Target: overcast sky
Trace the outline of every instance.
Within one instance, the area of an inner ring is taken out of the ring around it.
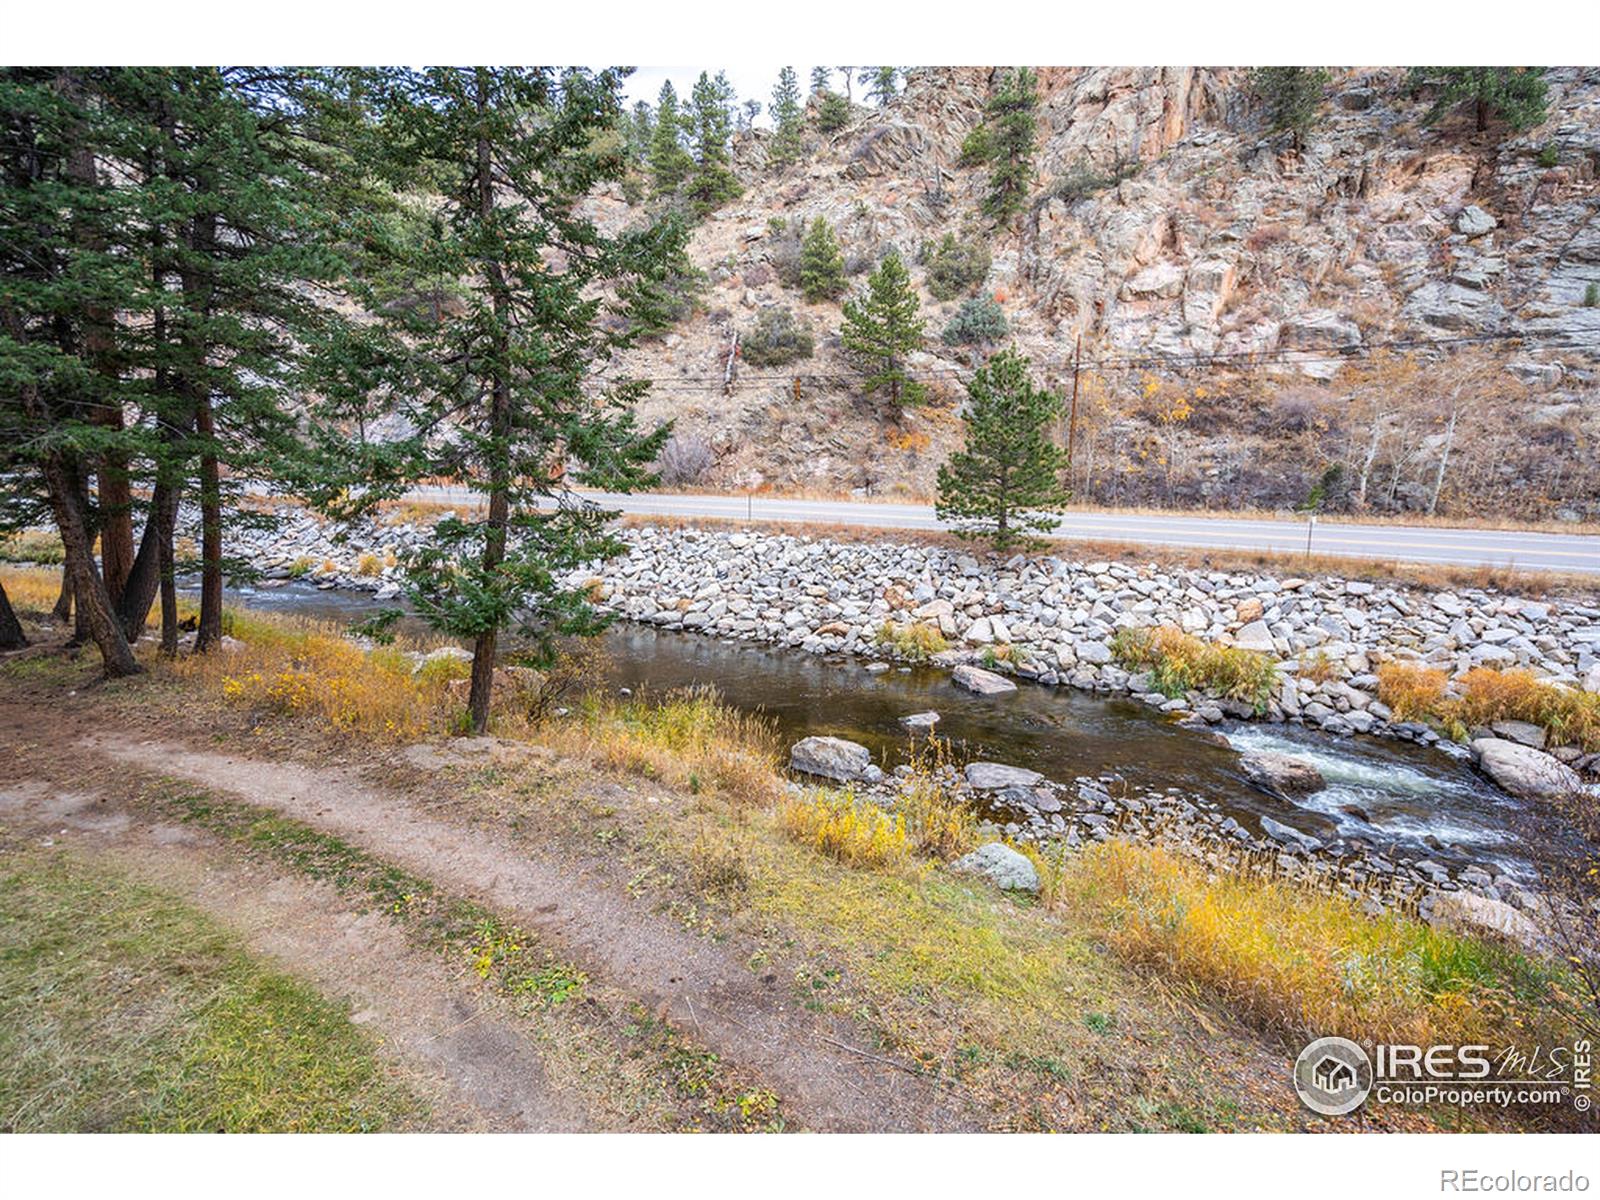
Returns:
[[[737,105],[741,106],[746,99],[757,99],[762,105],[761,124],[768,124],[766,110],[782,64],[767,66],[732,66],[716,67],[690,66],[638,67],[624,83],[624,93],[629,106],[642,98],[654,106],[664,81],[670,79],[680,99],[686,99],[701,71],[707,71],[714,76],[719,69],[724,71],[737,93]],[[811,66],[795,65],[802,97],[809,93]],[[832,83],[834,90],[843,91],[842,75],[835,68]],[[858,86],[855,90],[858,96],[863,89]]]

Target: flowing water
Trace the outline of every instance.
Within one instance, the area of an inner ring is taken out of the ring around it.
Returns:
[[[1552,855],[1571,852],[1558,819],[1508,796],[1480,777],[1460,755],[1410,743],[1370,737],[1335,738],[1295,725],[1237,723],[1218,727],[1228,744],[1127,699],[1022,684],[1015,693],[985,699],[956,689],[945,670],[915,667],[868,673],[864,662],[619,623],[605,634],[610,661],[608,685],[656,694],[691,685],[714,685],[729,705],[769,716],[787,743],[812,734],[836,735],[867,745],[886,767],[903,760],[910,744],[898,718],[929,709],[941,714],[936,734],[951,741],[958,760],[986,759],[1030,767],[1055,780],[1115,774],[1137,791],[1169,791],[1210,798],[1252,830],[1263,814],[1324,839],[1336,835],[1367,840],[1385,854],[1431,859],[1454,867],[1480,862],[1523,877]],[[270,589],[242,588],[230,598],[250,608],[349,622],[375,607],[371,596],[291,584]],[[1329,784],[1322,792],[1293,801],[1257,789],[1239,771],[1239,755],[1253,750],[1282,752],[1316,765]]]

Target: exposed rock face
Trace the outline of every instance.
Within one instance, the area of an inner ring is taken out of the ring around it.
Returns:
[[[869,748],[848,740],[830,736],[813,736],[796,743],[791,747],[790,766],[792,770],[841,782],[846,782],[865,777],[872,764]]]
[[[1039,772],[995,762],[976,761],[968,764],[964,770],[968,785],[979,790],[997,790],[1015,786],[1027,787],[1041,782],[1043,777]]]
[[[1242,755],[1239,761],[1240,767],[1251,780],[1288,796],[1304,796],[1323,790],[1327,782],[1317,767],[1284,754],[1264,751]]]
[[[952,674],[953,682],[959,687],[974,694],[988,696],[1008,693],[1016,691],[1016,684],[1002,676],[972,665],[963,665],[955,668]]]
[[[1431,924],[1470,935],[1496,937],[1510,942],[1524,949],[1535,951],[1545,948],[1548,940],[1546,934],[1533,920],[1507,903],[1467,891],[1437,892],[1428,918]]]
[[[1536,800],[1554,798],[1573,793],[1581,788],[1582,782],[1577,773],[1551,756],[1531,747],[1502,738],[1481,738],[1471,744],[1480,769],[1506,791],[1523,798]]]
[[[1016,890],[1038,893],[1040,882],[1036,868],[1028,858],[1016,850],[999,842],[990,842],[952,863],[951,869],[958,872],[984,875],[1002,890]]]
[[[1510,406],[1494,419],[1508,426],[1482,473],[1492,486],[1460,488],[1454,503],[1524,513],[1565,507],[1600,516],[1600,469],[1584,460],[1600,431],[1595,379],[1600,309],[1584,305],[1587,284],[1599,281],[1600,70],[1564,68],[1549,72],[1550,118],[1538,128],[1484,142],[1467,138],[1452,120],[1428,129],[1418,120],[1429,102],[1408,92],[1404,69],[1339,69],[1305,151],[1292,159],[1266,130],[1243,68],[1041,68],[1037,184],[1022,221],[984,235],[991,266],[972,293],[1000,296],[1015,341],[1041,378],[1065,377],[1077,333],[1103,358],[1301,353],[1281,369],[1206,372],[1209,405],[1178,429],[1161,427],[1140,405],[1138,374],[1111,375],[1114,437],[1102,438],[1092,498],[1126,502],[1299,504],[1329,462],[1354,463],[1362,433],[1337,387],[1308,418],[1258,409],[1338,372],[1346,357],[1391,339],[1508,333],[1529,337],[1517,375],[1548,391],[1539,404]],[[706,302],[667,336],[629,350],[619,368],[642,378],[720,380],[732,329],[748,329],[767,306],[801,304],[780,278],[776,217],[791,231],[821,215],[835,227],[856,276],[893,244],[907,256],[969,228],[987,185],[987,171],[958,160],[1000,73],[991,67],[913,69],[903,95],[883,109],[858,109],[846,129],[813,140],[802,163],[781,173],[765,167],[765,131],[739,136],[736,159],[746,194],[697,225],[689,253],[708,278]],[[816,356],[795,368],[803,387],[753,369],[724,397],[718,385],[657,387],[640,404],[645,423],[676,417],[680,433],[702,437],[716,454],[707,484],[931,490],[937,465],[960,439],[958,423],[913,415],[905,428],[930,443],[912,454],[887,441],[879,416],[860,404],[832,334],[840,322],[837,301],[803,306],[819,338]],[[936,338],[962,297],[941,301],[924,292],[931,343],[918,365],[941,376],[934,405],[959,403],[967,359]],[[1369,494],[1368,503],[1398,511],[1427,505],[1425,479],[1442,449],[1432,441],[1413,454],[1412,478]],[[1158,435],[1183,451],[1168,471],[1141,471],[1130,447]],[[619,230],[640,216],[617,196],[593,201],[597,218]],[[912,265],[913,280],[926,286],[926,263]],[[1540,164],[1543,148],[1558,149],[1555,166]],[[1572,405],[1557,419],[1539,410]]]

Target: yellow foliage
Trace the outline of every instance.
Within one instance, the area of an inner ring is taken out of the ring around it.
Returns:
[[[370,553],[363,553],[358,557],[356,573],[361,576],[370,577],[379,575],[383,569],[383,562],[377,555]]]
[[[1411,662],[1394,661],[1379,665],[1378,670],[1378,698],[1391,709],[1396,720],[1402,721],[1425,720],[1436,716],[1448,682],[1446,671]]]
[[[19,614],[33,612],[48,614],[53,607],[59,594],[61,577],[59,570],[39,568],[0,568],[0,583],[4,588],[10,603]]]
[[[1110,646],[1119,664],[1131,670],[1147,671],[1156,690],[1176,698],[1193,689],[1250,703],[1263,710],[1277,681],[1276,668],[1270,656],[1258,652],[1206,642],[1169,625],[1156,628],[1124,628],[1115,635]]]
[[[878,645],[891,647],[897,655],[915,661],[922,661],[948,649],[948,643],[938,627],[930,623],[921,622],[902,624],[886,621],[879,628],[875,640]]]
[[[803,799],[789,799],[783,805],[780,816],[784,831],[796,841],[853,867],[881,867],[901,864],[909,860],[910,850],[904,819],[887,813],[875,805],[858,800],[849,788],[838,792],[818,791]]]
[[[914,747],[910,762],[911,772],[903,779],[895,807],[905,826],[906,832],[918,853],[946,861],[956,858],[972,849],[977,841],[977,814],[971,805],[953,786],[949,766],[948,741],[930,738]]]
[[[1547,682],[1525,669],[1500,670],[1481,666],[1468,671],[1456,682],[1456,695],[1449,694],[1447,674],[1443,670],[1395,661],[1379,666],[1379,698],[1392,709],[1399,720],[1433,720],[1456,735],[1503,720],[1529,722],[1546,730],[1554,744],[1574,744],[1587,751],[1600,751],[1600,696]]]

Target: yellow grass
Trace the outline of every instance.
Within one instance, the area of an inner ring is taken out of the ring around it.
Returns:
[[[1098,924],[1110,944],[1126,957],[1218,993],[1247,1019],[1290,1035],[1341,1035],[1363,1040],[1418,1043],[1504,1040],[1550,996],[1554,982],[1543,969],[1515,951],[1447,933],[1395,914],[1369,918],[1354,903],[1275,879],[1226,875],[1210,880],[1205,867],[1155,848],[1118,840],[1090,848],[1067,868],[1062,901]]]
[[[1263,710],[1277,681],[1276,669],[1270,656],[1253,651],[1206,642],[1169,625],[1153,629],[1125,627],[1112,639],[1111,650],[1119,663],[1130,670],[1148,672],[1155,690],[1177,698],[1192,690],[1248,702]]]
[[[0,569],[0,581],[12,606],[19,613],[49,614],[55,603],[60,589],[60,570],[45,568],[23,568],[7,567]]]
[[[902,865],[909,861],[910,849],[904,818],[887,813],[876,805],[859,800],[849,788],[841,791],[818,790],[803,798],[792,798],[785,801],[780,812],[781,824],[788,836],[799,843],[851,866],[877,868]]]
[[[1435,716],[1448,683],[1448,672],[1411,662],[1395,661],[1379,665],[1377,670],[1379,699],[1391,709],[1395,718],[1400,721],[1425,721]]]
[[[948,649],[948,644],[937,625],[926,623],[897,624],[886,620],[880,627],[875,638],[876,644],[888,647],[899,656],[915,661],[923,661]]]
[[[713,687],[677,689],[656,700],[639,695],[625,700],[590,695],[577,702],[572,718],[540,728],[539,740],[610,769],[639,774],[698,792],[709,789],[741,803],[772,804],[780,794],[778,738],[772,723],[726,706]]]
[[[1466,736],[1472,729],[1507,720],[1532,723],[1546,730],[1552,745],[1573,744],[1588,752],[1600,751],[1600,696],[1543,680],[1527,669],[1472,668],[1452,684],[1445,671],[1410,663],[1386,663],[1379,667],[1379,698],[1393,709],[1399,720],[1431,720],[1456,737]]]

